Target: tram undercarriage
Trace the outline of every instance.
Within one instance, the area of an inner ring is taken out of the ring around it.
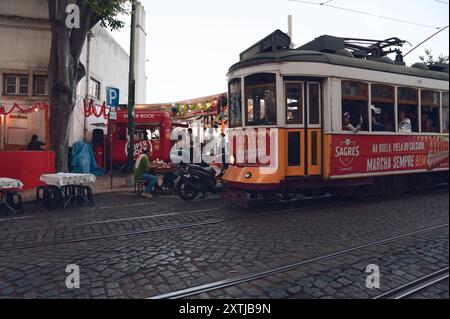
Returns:
[[[298,179],[290,178],[283,180],[279,185],[253,185],[250,190],[248,185],[243,186],[238,183],[228,183],[222,193],[222,198],[242,207],[249,207],[252,203],[261,202],[277,202],[296,201],[316,197],[332,196],[339,197],[395,196],[402,193],[426,191],[438,187],[448,188],[449,178],[449,171],[444,172],[422,173],[395,175],[327,181],[319,178],[296,178]]]

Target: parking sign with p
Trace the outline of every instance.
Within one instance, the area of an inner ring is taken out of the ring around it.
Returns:
[[[106,89],[106,101],[108,106],[113,107],[117,107],[119,104],[119,97],[120,92],[118,88],[108,87]]]

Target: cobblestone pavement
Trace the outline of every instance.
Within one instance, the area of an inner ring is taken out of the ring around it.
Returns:
[[[445,229],[415,236],[385,245],[373,247],[350,253],[340,257],[313,263],[299,267],[292,271],[284,272],[257,280],[204,294],[199,297],[208,298],[266,298],[300,298],[304,299],[321,298],[337,298],[341,299],[360,298],[372,298],[386,291],[403,285],[448,266],[448,230]],[[381,280],[379,289],[369,289],[366,285],[367,276],[366,269],[367,265],[376,265],[380,268]],[[424,292],[420,295],[435,298],[448,297],[448,285],[442,284],[434,288],[429,288],[428,293]]]
[[[409,296],[405,299],[449,299],[449,280],[448,278],[444,280],[443,280],[432,285]]]
[[[245,274],[266,270],[428,227],[448,223],[448,191],[426,195],[408,195],[396,199],[372,199],[333,206],[319,207],[247,219],[232,219],[222,223],[61,245],[50,245],[31,249],[0,250],[0,298],[143,298]],[[143,221],[138,219],[134,223],[127,220],[114,222],[114,226],[109,223],[95,229],[79,226],[70,228],[74,224],[100,222],[104,220],[213,209],[211,211],[189,215],[189,219],[173,220],[169,216],[152,219],[153,224],[144,227],[183,224],[198,218],[217,218],[217,216],[243,215],[250,211],[233,207],[219,200],[184,202],[176,198],[162,198],[146,201],[125,195],[103,195],[97,199],[96,208],[69,210],[69,212],[30,210],[25,219],[0,220],[0,236],[14,236],[8,245],[70,238],[75,228],[78,236],[89,236],[115,226],[110,232],[142,226]],[[340,259],[339,258],[302,273],[307,274],[300,278],[312,282],[312,287],[321,290],[321,297],[318,292],[289,287],[282,290],[275,282],[261,288],[264,292],[254,297],[269,297],[269,298],[366,298],[374,293],[363,291],[351,283],[340,288],[335,283],[336,274],[341,274],[339,279],[357,278],[361,285],[361,269],[369,262],[379,262],[383,276],[393,276],[386,284],[391,286],[408,279],[400,274],[394,274],[395,269],[408,275],[416,276],[408,270],[415,270],[417,274],[448,264],[448,231],[438,231],[369,250]],[[68,290],[65,285],[67,264],[79,265],[81,271],[81,289]],[[40,227],[53,229],[50,235],[40,234],[39,231],[22,232],[22,237],[16,235],[17,230],[28,230]],[[263,208],[268,210],[280,210],[279,205]],[[293,288],[287,296],[279,292]],[[313,286],[318,279],[320,287]],[[386,267],[388,273],[384,274],[382,269]]]

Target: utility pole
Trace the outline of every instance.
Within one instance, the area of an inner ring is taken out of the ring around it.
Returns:
[[[129,173],[133,173],[134,163],[134,118],[135,96],[135,49],[136,27],[136,6],[133,1],[132,8],[131,25],[130,48],[129,78],[128,101],[128,142],[127,163],[127,167],[126,171]]]
[[[86,87],[85,100],[86,106],[90,106],[90,74],[91,44],[92,38],[96,37],[95,36],[92,31],[89,31],[87,35],[87,44],[86,65]],[[86,114],[84,117],[83,130],[83,138],[84,142],[86,142],[87,122]]]

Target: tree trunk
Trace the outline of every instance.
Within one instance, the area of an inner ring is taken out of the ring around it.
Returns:
[[[69,0],[48,0],[49,18],[52,36],[49,66],[50,102],[50,147],[55,153],[56,158],[55,163],[56,172],[68,172],[68,156],[69,124],[73,110],[75,106],[77,98],[76,93],[78,84],[85,75],[85,71],[84,67],[79,60],[84,43],[88,32],[95,24],[87,7],[83,6],[80,11],[82,24],[79,29],[69,29],[66,25],[66,8],[68,4]]]

